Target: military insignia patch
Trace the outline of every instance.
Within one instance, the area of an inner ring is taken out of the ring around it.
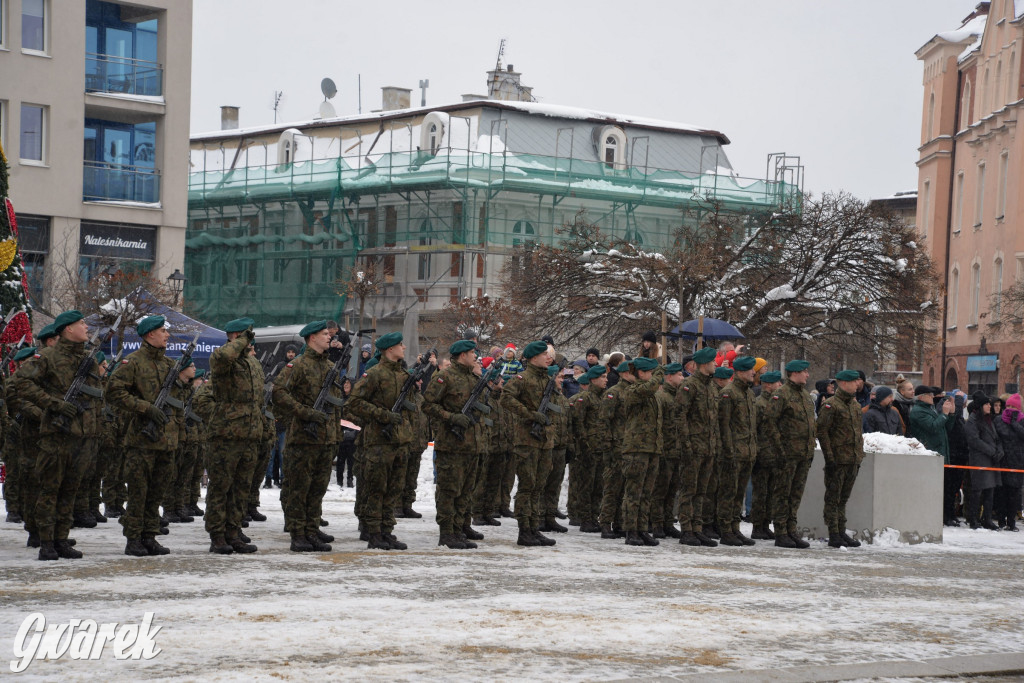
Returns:
[[[293,364],[291,363],[289,363],[285,366],[290,368],[293,367]]]
[[[126,364],[130,361],[128,359],[124,359],[120,362],[122,362],[122,364]],[[40,356],[35,356],[38,357]]]
[[[729,398],[729,394],[722,394],[721,397],[724,398]]]
[[[609,394],[605,397],[609,399],[613,399],[615,395]]]
[[[683,390],[688,392],[691,389],[687,386],[683,386],[682,388]]]
[[[825,403],[827,404],[823,404],[825,408],[832,409],[832,405]]]
[[[772,398],[774,400],[779,400],[780,397],[776,395],[773,395]]]
[[[443,378],[439,377],[437,379],[437,383],[442,384],[444,384],[444,382]]]

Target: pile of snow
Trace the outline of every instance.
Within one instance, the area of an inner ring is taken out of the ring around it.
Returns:
[[[917,439],[895,435],[874,432],[863,434],[864,452],[906,454],[933,455],[939,455],[925,448]]]

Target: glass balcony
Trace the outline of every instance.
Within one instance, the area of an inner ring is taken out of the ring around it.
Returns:
[[[83,197],[84,201],[127,201],[145,203],[158,203],[160,199],[160,172],[151,168],[91,161],[84,161],[84,180]]]
[[[153,62],[100,54],[86,53],[86,91],[111,93],[142,96],[161,96],[163,68],[160,64]]]

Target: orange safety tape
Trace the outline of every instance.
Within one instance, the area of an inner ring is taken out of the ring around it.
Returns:
[[[951,468],[975,470],[996,471],[1003,472],[1024,473],[1024,470],[1018,469],[996,468],[985,467],[969,466],[944,465],[945,468]]]

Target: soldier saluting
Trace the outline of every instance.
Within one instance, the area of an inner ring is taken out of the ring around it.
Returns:
[[[828,546],[833,547],[860,547],[860,542],[849,536],[846,531],[846,507],[862,461],[864,457],[861,408],[855,397],[857,380],[861,377],[856,370],[842,370],[835,376],[838,386],[836,393],[824,401],[816,422],[816,431],[825,461],[824,469],[826,489],[824,504],[824,518],[829,530]]]

